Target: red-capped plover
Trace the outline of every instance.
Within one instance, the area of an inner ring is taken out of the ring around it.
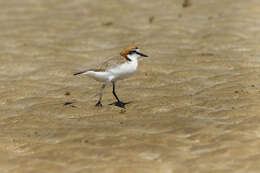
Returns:
[[[112,92],[115,97],[117,101],[116,105],[124,108],[125,104],[124,102],[121,102],[116,94],[115,89],[115,84],[117,80],[120,80],[128,77],[136,72],[138,65],[138,59],[141,57],[148,57],[148,56],[144,54],[139,52],[139,50],[136,46],[132,46],[127,48],[120,53],[121,57],[119,57],[111,58],[102,63],[95,68],[90,69],[79,72],[74,74],[75,75],[85,74],[95,79],[96,80],[104,83],[101,88],[100,95],[99,99],[96,105],[96,106],[100,107],[102,106],[101,102],[104,88],[105,88],[107,84],[111,82],[113,86],[113,90]]]

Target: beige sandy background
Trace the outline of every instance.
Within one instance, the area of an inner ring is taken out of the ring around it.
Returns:
[[[193,0],[191,6],[183,8],[183,0],[141,0],[95,0],[62,1],[58,0],[1,0],[0,5],[0,155],[0,173],[7,173],[120,173],[212,173],[255,173],[260,171],[260,67],[260,0]],[[71,74],[104,60],[110,56],[118,55],[121,50],[134,44],[151,57],[141,59],[138,72],[130,78],[118,83],[118,95],[122,101],[129,102],[125,110],[108,104],[115,102],[109,85],[105,90],[102,108],[95,108],[101,84],[87,77],[76,77]],[[64,102],[74,102],[65,107]]]

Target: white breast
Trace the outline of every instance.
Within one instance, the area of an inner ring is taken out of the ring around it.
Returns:
[[[114,81],[118,80],[123,79],[131,75],[136,72],[138,65],[137,59],[133,61],[127,62],[118,66],[117,66],[114,68],[108,70],[108,72],[109,72],[113,75]]]

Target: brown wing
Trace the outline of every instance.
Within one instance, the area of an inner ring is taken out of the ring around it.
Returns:
[[[115,67],[115,66],[126,62],[127,61],[123,59],[123,58],[119,56],[114,56],[116,57],[111,57],[101,63],[94,65],[90,65],[93,67],[73,74],[75,75],[79,75],[84,73],[88,71],[92,71],[101,72],[105,71],[113,67]]]
[[[117,56],[109,58],[100,64],[96,65],[96,67],[94,68],[89,69],[88,71],[105,71],[109,69],[118,65],[126,62],[123,58],[119,56]]]

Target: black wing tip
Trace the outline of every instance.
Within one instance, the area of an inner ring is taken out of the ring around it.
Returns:
[[[87,71],[83,71],[75,73],[72,75],[78,75],[86,72]]]

